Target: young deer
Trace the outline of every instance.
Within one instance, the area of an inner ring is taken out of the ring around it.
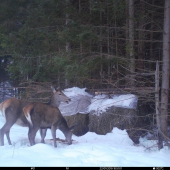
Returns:
[[[72,144],[72,131],[71,131],[74,127],[73,125],[70,129],[68,126],[66,121],[62,115],[60,111],[57,107],[50,106],[42,103],[31,103],[24,107],[23,109],[25,116],[27,119],[29,123],[29,129],[28,136],[30,143],[31,146],[35,144],[35,137],[38,130],[39,129],[44,129],[51,128],[52,135],[54,143],[54,147],[57,147],[56,140],[56,130],[59,129],[62,131],[66,138],[66,142],[67,141],[69,145]]]
[[[19,125],[24,127],[28,127],[29,125],[29,124],[23,112],[23,108],[30,103],[29,101],[16,99],[17,98],[11,98],[7,100],[6,100],[0,104],[0,111],[1,111],[3,116],[5,117],[6,121],[4,125],[0,130],[0,145],[3,146],[4,144],[4,135],[5,133],[9,144],[10,145],[11,145],[11,141],[9,135],[10,129],[15,123]],[[62,101],[67,103],[71,100],[65,94],[58,90],[55,90],[54,87],[51,87],[53,94],[50,101],[49,101],[48,105],[55,106],[53,107],[58,107]],[[42,138],[41,142],[44,142],[44,140],[46,133],[47,129],[40,129],[40,133]]]

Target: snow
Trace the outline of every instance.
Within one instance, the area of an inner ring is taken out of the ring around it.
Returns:
[[[78,113],[85,114],[89,113],[88,111],[88,107],[91,103],[91,97],[84,95],[78,95],[70,97],[71,98],[71,102],[68,103],[70,104],[62,103],[60,104],[59,108],[62,114],[62,115],[66,116],[69,115],[73,115]]]
[[[128,94],[126,95],[122,95],[118,96],[114,95],[111,99],[107,98],[109,97],[105,95],[98,95],[93,98],[92,97],[91,103],[88,108],[89,112],[92,110],[97,111],[97,113],[101,113],[105,112],[108,107],[114,106],[126,108],[132,108],[136,109],[137,103],[137,96],[136,96],[132,94]]]
[[[85,91],[86,89],[87,88],[83,88],[73,87],[73,88],[69,88],[64,90],[64,94],[70,98],[71,98],[71,102],[69,104],[63,103],[61,103],[61,105],[59,107],[61,111],[64,116],[77,114],[78,113],[86,114],[92,111],[94,111],[93,113],[97,114],[105,112],[107,108],[111,107],[112,106],[127,108],[136,109],[138,99],[136,95],[131,94],[121,95],[113,95],[109,97],[108,95],[99,95],[93,96],[89,94]]]
[[[87,89],[85,88],[71,87],[73,88],[68,88],[63,91],[66,96],[71,97],[79,95],[83,95],[91,97],[91,95],[84,91]]]
[[[113,128],[112,132],[105,135],[98,135],[92,132],[89,132],[83,136],[79,137],[73,136],[72,138],[78,142],[71,145],[67,145],[62,143],[57,143],[57,148],[53,148],[53,142],[48,139],[52,139],[51,135],[50,130],[47,131],[46,144],[40,144],[40,136],[37,132],[36,139],[36,145],[30,147],[27,135],[28,131],[28,128],[24,128],[17,125],[15,125],[11,128],[11,132],[10,134],[12,142],[11,146],[7,144],[7,141],[5,137],[5,146],[0,146],[0,166],[13,166],[21,167],[19,166],[34,167],[73,167],[82,167],[87,166],[94,167],[132,167],[130,166],[136,167],[140,166],[145,167],[152,166],[170,166],[170,153],[169,148],[165,147],[161,150],[159,152],[155,146],[147,151],[146,147],[154,146],[154,141],[148,141],[144,138],[139,139],[141,142],[139,146],[134,146],[132,141],[128,136],[126,130],[119,130],[117,127]],[[57,135],[60,139],[64,139],[64,136],[60,130],[57,130]],[[1,115],[0,120],[0,125],[2,128],[4,121]]]
[[[79,113],[85,114],[89,113],[88,111],[88,107],[91,103],[91,100],[92,96],[86,92],[85,93],[86,88],[83,88],[81,89],[77,87],[72,87],[74,88],[70,88],[66,89],[63,91],[65,95],[69,97],[71,100],[72,101],[68,103],[70,104],[62,103],[60,104],[59,108],[61,112],[64,116],[73,115]]]
[[[57,143],[57,148],[54,148],[53,143],[50,139],[52,138],[50,130],[47,131],[46,144],[40,143],[40,135],[38,131],[36,138],[36,145],[32,146],[29,145],[28,136],[28,127],[22,127],[15,125],[10,129],[10,134],[12,145],[8,145],[6,137],[5,138],[5,145],[0,147],[0,166],[23,167],[90,167],[158,167],[166,167],[170,166],[170,151],[167,146],[159,151],[156,146],[156,141],[150,140],[145,139],[147,138],[140,138],[140,142],[139,145],[134,145],[132,141],[128,136],[126,130],[121,130],[115,127],[113,128],[112,132],[105,135],[98,135],[93,132],[89,132],[82,136],[78,137],[73,135],[72,139],[76,141],[72,145],[68,145],[61,143]],[[85,90],[82,94],[82,90],[74,88],[74,91],[70,89],[70,97],[72,94],[73,98],[78,90],[79,95],[86,95]],[[126,101],[132,96],[116,96],[113,98],[117,100],[120,99]],[[5,121],[4,117],[0,114],[0,128],[4,125]],[[60,130],[57,130],[57,135],[60,139],[64,139],[64,136]],[[104,99],[100,104],[107,105],[106,100]],[[95,107],[89,106],[94,109],[98,107],[94,104],[95,101],[92,103]],[[130,102],[126,106],[131,107]],[[127,102],[120,102],[119,105]]]

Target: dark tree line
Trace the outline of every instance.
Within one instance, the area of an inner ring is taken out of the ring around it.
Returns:
[[[113,80],[119,80],[117,86],[125,85],[125,75],[134,72],[147,72],[155,69],[155,65],[154,61],[162,59],[162,47],[164,2],[156,0],[137,0],[133,1],[117,0],[69,0],[65,1],[53,0],[44,1],[38,0],[18,0],[14,1],[10,0],[0,2],[0,27],[1,57],[7,56],[11,55],[10,62],[7,68],[11,77],[19,82],[27,80],[42,81],[58,81],[61,85],[65,86],[65,79],[71,85],[75,84],[79,86],[94,87],[108,87]],[[138,82],[133,82],[133,86],[139,86]],[[128,78],[134,79],[131,74]],[[126,67],[129,71],[125,70],[122,66]],[[154,62],[149,62],[151,60]]]

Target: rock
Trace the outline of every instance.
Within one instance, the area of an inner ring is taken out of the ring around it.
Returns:
[[[93,110],[89,115],[89,131],[104,135],[112,131],[113,127],[118,127],[118,128],[123,130],[124,129],[129,129],[133,127],[136,122],[136,112],[134,109],[124,108],[112,106],[106,110],[106,112],[100,114],[96,114]]]
[[[70,127],[75,124],[76,125],[73,130],[73,134],[77,136],[81,136],[85,134],[89,131],[89,126],[88,128],[89,122],[89,114],[84,114],[79,113],[72,115],[68,116],[64,116],[64,118],[65,118],[67,122],[69,127]]]

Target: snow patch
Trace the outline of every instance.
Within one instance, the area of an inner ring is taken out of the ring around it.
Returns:
[[[138,100],[137,96],[136,96],[132,94],[128,94],[126,95],[121,95],[117,96],[115,95],[110,99],[109,100],[108,96],[104,95],[98,95],[93,98],[92,97],[91,104],[88,108],[89,112],[93,110],[98,112],[99,113],[105,112],[107,108],[111,107],[112,106],[127,108],[136,109],[137,104],[137,100]]]
[[[87,89],[85,88],[71,87],[73,88],[68,88],[63,91],[65,95],[69,96],[67,97],[72,97],[80,95],[92,97],[91,95],[84,91]]]
[[[111,99],[110,97],[109,99],[108,95],[101,95],[93,96],[86,92],[86,88],[82,88],[74,87],[73,88],[69,88],[64,90],[64,94],[71,98],[71,102],[68,104],[62,103],[59,108],[60,108],[62,114],[65,115],[73,115],[77,113],[81,113],[84,114],[88,113],[92,111],[96,111],[98,113],[102,113],[106,111],[107,109],[108,108],[112,106],[121,107],[125,108],[136,109],[137,105],[138,98],[137,96],[132,94],[120,95],[112,95]]]

